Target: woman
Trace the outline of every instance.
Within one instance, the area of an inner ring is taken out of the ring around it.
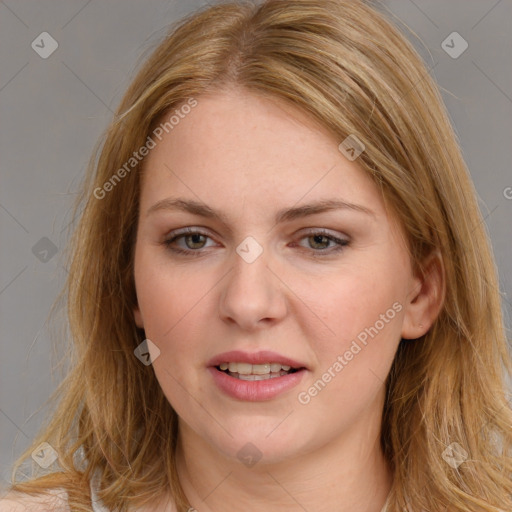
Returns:
[[[258,4],[225,3],[207,8],[182,21],[149,58],[127,92],[84,185],[80,223],[71,241],[72,262],[68,284],[69,318],[77,354],[73,369],[60,388],[61,400],[52,421],[20,461],[46,441],[59,457],[54,472],[16,485],[0,510],[26,506],[33,510],[52,509],[218,511],[244,510],[431,511],[503,511],[512,509],[511,416],[504,382],[512,367],[505,337],[495,268],[471,181],[437,90],[416,53],[384,17],[361,2],[330,0],[275,1]]]

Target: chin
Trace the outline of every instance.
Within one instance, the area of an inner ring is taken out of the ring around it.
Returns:
[[[296,428],[291,424],[286,424],[287,420],[280,424],[283,418],[267,417],[258,421],[247,421],[247,417],[241,422],[236,424],[232,423],[225,424],[226,429],[232,437],[225,435],[212,441],[219,451],[228,457],[250,466],[251,462],[257,460],[256,464],[276,464],[293,458],[305,451],[306,433],[303,428]]]

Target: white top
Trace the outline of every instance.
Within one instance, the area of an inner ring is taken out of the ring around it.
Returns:
[[[104,505],[97,495],[96,490],[97,486],[96,485],[96,480],[99,475],[95,474],[91,479],[90,484],[91,495],[92,505],[93,512],[111,512]]]

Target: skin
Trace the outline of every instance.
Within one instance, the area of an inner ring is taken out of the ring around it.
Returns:
[[[196,107],[150,152],[145,162],[135,256],[135,278],[138,301],[134,319],[161,353],[152,363],[158,381],[179,418],[178,472],[189,501],[200,512],[250,510],[380,512],[392,484],[392,475],[380,449],[379,440],[386,379],[401,337],[414,340],[427,332],[438,313],[442,300],[442,266],[437,257],[431,257],[426,278],[413,274],[402,232],[396,220],[387,211],[376,187],[357,164],[346,159],[338,148],[340,141],[300,111],[280,101],[266,99],[238,88],[200,96]],[[251,352],[269,349],[304,363],[309,368],[298,386],[270,400],[258,402],[239,401],[220,392],[206,368],[209,358],[234,348]],[[358,334],[374,324],[396,302],[403,307],[331,381],[305,405],[296,396],[314,384],[350,346]],[[350,209],[334,210],[276,224],[273,217],[280,210],[334,197],[372,209],[372,215]],[[224,215],[227,223],[179,210],[162,210],[146,214],[151,205],[170,197],[200,201]],[[248,235],[254,238],[264,251],[253,263],[246,263],[235,250]],[[243,465],[236,453],[250,441],[263,456],[252,468]],[[164,243],[177,230],[184,227],[199,228],[207,237],[182,237],[167,248]],[[337,244],[311,235],[322,228],[333,236],[350,241],[337,252]],[[188,255],[175,254],[169,247],[189,250]]]

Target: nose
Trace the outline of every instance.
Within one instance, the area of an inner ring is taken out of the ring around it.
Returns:
[[[277,323],[285,317],[287,312],[286,296],[284,292],[285,285],[275,276],[276,272],[268,267],[268,258],[265,250],[261,255],[250,264],[236,253],[234,255],[234,268],[227,274],[222,291],[219,305],[221,318],[226,322],[237,324],[242,330],[256,330]]]

